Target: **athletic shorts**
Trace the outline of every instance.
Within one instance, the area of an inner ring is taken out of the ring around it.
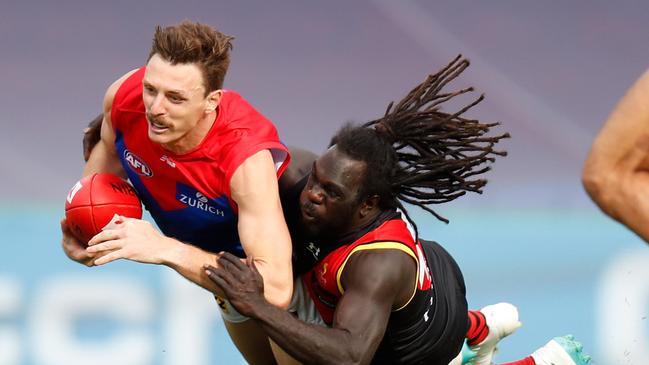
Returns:
[[[461,349],[469,326],[469,321],[467,313],[468,309],[466,298],[466,289],[463,276],[459,267],[454,259],[442,246],[435,242],[420,239],[423,248],[426,256],[433,283],[433,287],[435,291],[435,311],[433,315],[432,329],[437,333],[436,337],[443,340],[427,348],[428,355],[435,359],[444,359],[443,364],[449,363],[458,353]],[[425,363],[433,363],[431,360]]]
[[[290,305],[287,310],[301,320],[308,323],[325,326],[326,325],[316,308],[315,305],[303,284],[302,280],[298,277],[294,281],[293,293]],[[244,316],[237,311],[228,300],[217,296],[214,296],[219,306],[223,320],[232,323],[241,323],[249,319],[249,317]]]

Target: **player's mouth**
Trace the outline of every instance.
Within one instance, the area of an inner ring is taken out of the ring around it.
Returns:
[[[157,121],[156,120],[151,118],[147,118],[147,119],[149,123],[149,128],[152,132],[156,134],[160,134],[164,133],[169,130],[169,127],[166,125]]]
[[[312,222],[317,220],[318,219],[316,215],[315,208],[312,203],[304,203],[302,204],[301,205],[301,212],[303,220],[307,222]]]

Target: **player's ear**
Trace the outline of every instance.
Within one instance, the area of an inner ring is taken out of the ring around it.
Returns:
[[[223,90],[222,89],[218,89],[213,91],[208,94],[205,112],[208,113],[215,111],[219,104],[223,94]]]
[[[364,217],[370,214],[379,208],[379,196],[377,195],[373,195],[365,200],[361,205],[359,213],[360,213],[361,217]]]

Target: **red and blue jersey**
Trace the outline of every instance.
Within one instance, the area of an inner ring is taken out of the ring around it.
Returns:
[[[143,67],[126,79],[115,95],[111,113],[112,125],[116,135],[115,144],[122,165],[129,179],[137,190],[144,205],[164,234],[213,252],[227,251],[240,256],[244,256],[237,230],[237,207],[230,195],[230,180],[236,169],[249,157],[262,150],[270,149],[280,177],[290,159],[287,147],[280,142],[275,126],[234,91],[224,91],[218,109],[216,120],[201,144],[191,151],[183,154],[175,154],[148,139],[148,128],[142,96],[142,84],[145,68]]]

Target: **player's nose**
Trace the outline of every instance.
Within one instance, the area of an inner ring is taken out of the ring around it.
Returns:
[[[314,204],[320,204],[323,202],[324,196],[322,189],[316,184],[315,184],[309,189],[308,190],[307,195],[310,201]]]
[[[150,110],[153,115],[160,115],[165,113],[164,103],[163,102],[163,95],[157,95],[153,100],[150,106]]]

